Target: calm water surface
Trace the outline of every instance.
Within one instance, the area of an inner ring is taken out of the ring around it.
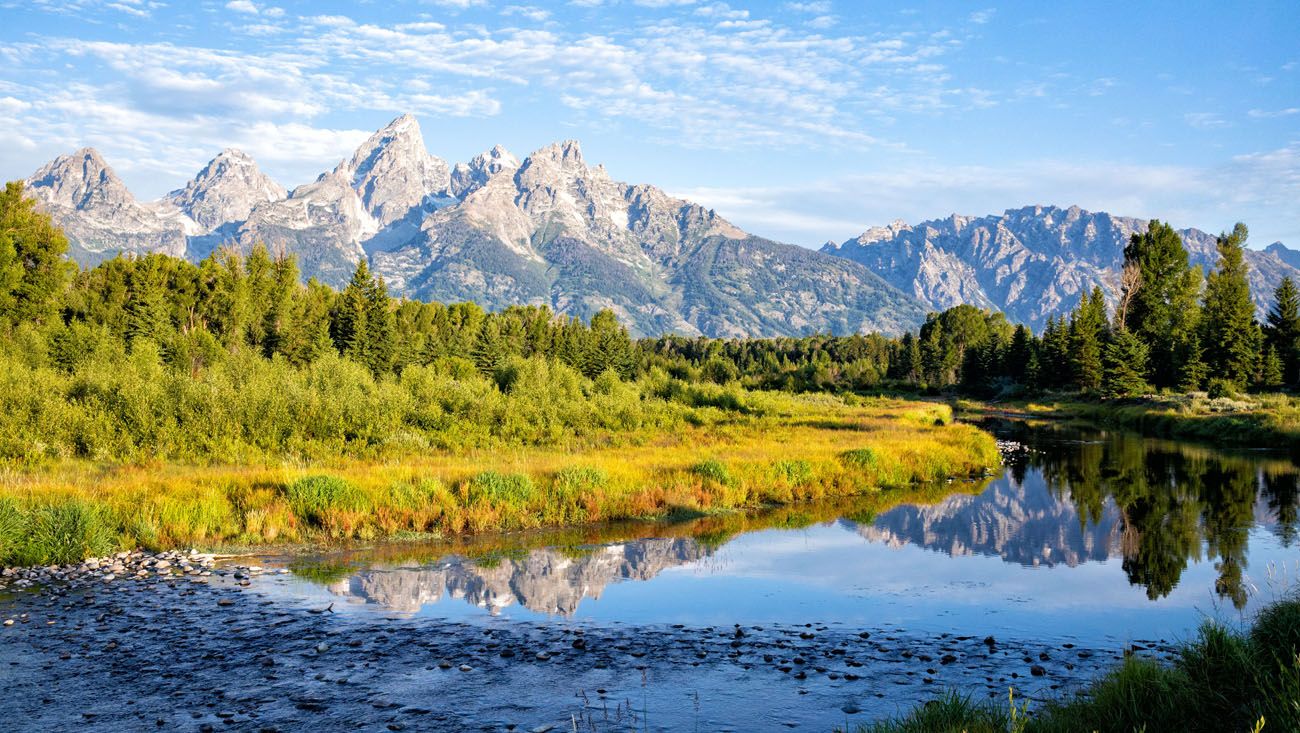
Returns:
[[[24,731],[173,729],[388,730],[559,731],[822,730],[899,713],[947,688],[1003,700],[1009,687],[1032,699],[1054,698],[1104,673],[1131,646],[1162,659],[1207,616],[1238,623],[1270,599],[1295,587],[1299,571],[1297,467],[1285,453],[1229,452],[1123,434],[1001,422],[987,424],[1008,446],[1007,470],[993,480],[886,494],[899,501],[818,505],[668,523],[587,527],[543,534],[471,538],[454,545],[394,545],[308,557],[264,557],[261,565],[287,564],[293,573],[116,585],[112,592],[80,590],[0,597],[0,615],[31,614],[5,632],[0,677]],[[934,504],[906,504],[912,496],[931,496]]]
[[[269,592],[310,604],[336,601],[335,610],[463,620],[573,621],[600,624],[830,623],[895,627],[918,631],[1066,638],[1094,645],[1186,636],[1207,616],[1238,622],[1259,605],[1296,584],[1300,553],[1297,547],[1298,468],[1284,453],[1224,453],[1208,447],[1107,432],[999,421],[984,426],[1022,449],[1011,452],[1005,473],[985,485],[953,484],[953,495],[933,506],[902,505],[875,516],[840,517],[795,528],[758,529],[733,536],[693,538],[687,526],[664,538],[662,524],[622,528],[629,540],[555,548],[545,538],[474,559],[428,547],[428,559],[393,560],[361,553],[295,567],[304,577]]]

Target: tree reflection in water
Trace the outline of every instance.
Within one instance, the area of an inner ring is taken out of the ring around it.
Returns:
[[[1244,579],[1249,531],[1255,520],[1256,504],[1262,500],[1283,546],[1290,547],[1298,531],[1297,507],[1300,502],[1296,464],[1281,457],[1224,453],[1199,445],[1144,438],[1123,432],[1095,431],[1000,421],[985,426],[1030,448],[1014,457],[1008,469],[1019,483],[1030,468],[1040,471],[1054,497],[1074,503],[1081,525],[1100,522],[1108,499],[1119,510],[1124,571],[1131,583],[1143,586],[1151,600],[1166,596],[1176,587],[1189,562],[1211,558],[1217,570],[1216,593],[1241,610],[1246,604],[1249,589]]]

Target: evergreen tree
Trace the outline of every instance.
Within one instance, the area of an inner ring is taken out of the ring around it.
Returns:
[[[1275,347],[1270,344],[1266,349],[1262,359],[1258,383],[1262,387],[1268,389],[1279,389],[1283,383],[1283,364]]]
[[[1084,391],[1096,391],[1101,387],[1104,374],[1102,350],[1106,337],[1107,323],[1105,300],[1100,287],[1095,287],[1091,294],[1083,297],[1079,306],[1072,315],[1069,330],[1069,361],[1075,386]]]
[[[1039,359],[1040,373],[1039,386],[1047,388],[1061,387],[1072,381],[1072,367],[1070,359],[1070,337],[1064,314],[1057,318],[1049,320],[1043,336]]]
[[[392,370],[394,363],[395,350],[393,309],[384,280],[380,276],[371,279],[365,291],[366,301],[365,337],[367,342],[367,360],[363,362],[376,374]]]
[[[1180,380],[1177,386],[1179,390],[1186,392],[1192,392],[1201,390],[1209,377],[1208,366],[1204,360],[1204,351],[1200,344],[1200,336],[1194,335],[1187,345],[1187,351],[1180,370]]]
[[[1290,276],[1284,278],[1274,292],[1274,302],[1267,316],[1267,325],[1265,331],[1266,342],[1276,353],[1282,364],[1282,384],[1295,385],[1300,379],[1300,294]]]
[[[1238,223],[1231,234],[1223,234],[1218,239],[1219,265],[1207,279],[1203,314],[1202,343],[1210,374],[1217,378],[1222,378],[1240,388],[1251,383],[1256,372],[1260,355],[1261,334],[1254,320],[1255,307],[1251,299],[1243,253],[1248,232],[1244,224]]]
[[[1145,378],[1148,366],[1148,347],[1134,334],[1126,328],[1120,327],[1114,331],[1104,349],[1105,376],[1103,382],[1102,394],[1109,398],[1120,398],[1140,395],[1149,391],[1150,387]]]
[[[127,304],[126,338],[132,344],[141,339],[150,339],[161,346],[171,334],[171,322],[168,311],[168,290],[157,258],[149,257],[132,270],[130,280],[130,297]]]
[[[1125,295],[1128,305],[1123,314],[1124,326],[1134,335],[1148,345],[1150,350],[1150,378],[1158,388],[1171,387],[1178,383],[1182,374],[1182,363],[1190,356],[1188,345],[1194,334],[1199,310],[1197,301],[1201,284],[1200,271],[1190,266],[1188,254],[1178,233],[1170,225],[1152,219],[1146,233],[1133,235],[1124,253],[1126,267],[1137,267],[1137,274]]]
[[[1021,323],[1016,328],[1005,359],[1005,374],[1015,382],[1021,384],[1027,384],[1027,372],[1033,353],[1033,337],[1029,329]]]

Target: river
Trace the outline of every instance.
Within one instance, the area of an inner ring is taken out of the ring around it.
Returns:
[[[1292,589],[1300,571],[1300,472],[1287,454],[1269,451],[1233,452],[1123,433],[1011,421],[988,421],[1006,449],[1006,470],[986,483],[953,482],[949,496],[933,506],[902,504],[873,516],[848,503],[781,509],[751,517],[618,525],[559,532],[477,538],[452,545],[396,545],[289,556],[265,555],[238,563],[290,568],[290,574],[218,575],[207,581],[153,581],[131,589],[57,588],[0,596],[0,615],[22,621],[0,631],[8,662],[0,671],[20,729],[315,730],[828,730],[894,713],[952,686],[977,695],[1041,698],[1075,690],[1130,651],[1161,658],[1208,617],[1242,625],[1260,605]]]

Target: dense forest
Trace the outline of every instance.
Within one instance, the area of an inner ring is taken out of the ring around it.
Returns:
[[[1173,228],[1157,221],[1128,245],[1117,307],[1110,313],[1101,289],[1086,294],[1071,314],[1052,320],[1040,336],[1002,316],[964,305],[931,315],[917,333],[731,340],[671,336],[634,342],[609,310],[584,323],[541,306],[517,306],[492,314],[471,303],[439,304],[392,298],[363,260],[342,292],[300,278],[294,260],[257,246],[245,256],[223,248],[197,264],[164,255],[111,259],[89,270],[66,260],[67,240],[14,182],[0,196],[0,330],[7,342],[0,360],[0,409],[9,419],[0,434],[0,454],[6,457],[184,455],[239,457],[258,452],[328,452],[336,445],[390,441],[417,432],[444,446],[482,444],[496,437],[524,443],[554,443],[613,430],[662,429],[699,416],[673,407],[715,406],[743,412],[746,389],[798,391],[948,390],[986,396],[1069,389],[1110,399],[1161,390],[1210,390],[1212,395],[1293,385],[1300,377],[1300,298],[1294,283],[1283,281],[1266,325],[1256,324],[1242,257],[1247,234],[1244,225],[1219,238],[1219,268],[1203,278]]]

